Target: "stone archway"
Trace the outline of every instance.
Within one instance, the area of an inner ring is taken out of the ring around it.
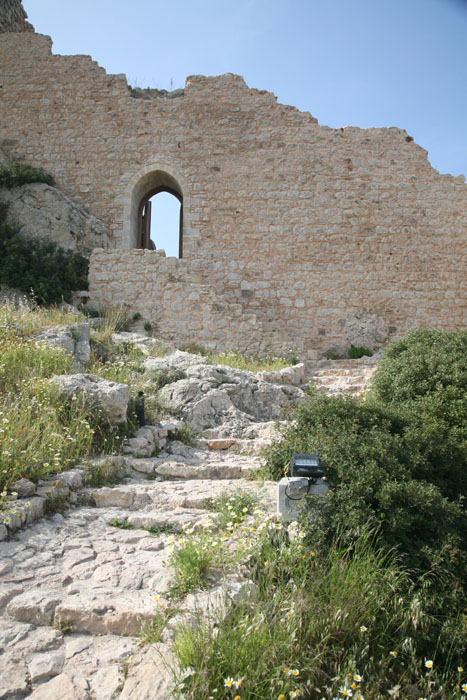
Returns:
[[[183,258],[183,196],[180,191],[166,185],[160,185],[150,190],[143,198],[139,206],[138,211],[137,247],[144,249],[153,249],[151,238],[151,199],[157,195],[163,192],[167,193],[175,197],[180,203],[178,242],[178,257]]]
[[[183,213],[181,217],[180,234],[182,246],[180,250],[184,257],[190,257],[194,252],[199,234],[198,230],[191,228],[192,219],[196,222],[197,214],[193,213],[194,205],[191,195],[191,189],[182,174],[171,164],[164,162],[157,161],[147,165],[140,169],[124,181],[122,194],[116,199],[115,204],[123,208],[121,229],[116,231],[116,247],[120,249],[137,248],[139,236],[138,229],[141,212],[141,206],[144,200],[153,195],[158,191],[167,191],[176,196],[183,204]]]

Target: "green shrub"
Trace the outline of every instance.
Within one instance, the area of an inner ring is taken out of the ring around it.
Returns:
[[[179,381],[186,378],[186,373],[179,368],[174,367],[165,370],[163,369],[155,370],[150,373],[151,380],[154,384],[154,388],[157,390],[161,389],[165,385]]]
[[[412,413],[398,412],[392,407],[365,404],[358,400],[318,396],[303,404],[295,412],[296,423],[287,430],[282,440],[271,447],[267,456],[266,469],[269,476],[279,480],[287,471],[292,452],[317,452],[323,461],[331,491],[312,512],[314,536],[329,541],[341,530],[352,536],[369,522],[381,523],[382,541],[389,547],[395,547],[406,556],[408,565],[420,571],[429,569],[435,561],[463,578],[465,574],[465,536],[467,532],[467,521],[458,492],[460,465],[456,462],[444,470],[440,485],[433,482],[436,466],[424,452],[424,431],[418,434],[416,420]],[[464,550],[456,561],[452,560],[450,552]]]
[[[6,207],[1,207],[0,212],[0,258],[2,262],[0,269],[0,283],[22,291],[28,294],[32,293],[36,301],[43,304],[53,304],[63,300],[70,301],[72,292],[79,289],[87,289],[88,260],[72,251],[62,249],[51,241],[43,240],[26,240],[20,237],[15,229],[5,223]]]
[[[373,351],[371,349],[361,346],[354,346],[352,344],[348,351],[348,357],[351,359],[358,359],[362,357],[367,356],[371,357],[373,355]]]
[[[14,162],[7,166],[0,166],[0,187],[5,187],[9,189],[26,184],[39,182],[54,186],[54,179],[52,175],[46,172],[42,168],[38,168],[22,163]]]
[[[467,330],[449,333],[427,329],[418,329],[410,332],[401,340],[395,341],[385,348],[372,381],[371,394],[376,401],[385,404],[397,405],[420,401],[428,398],[433,401],[432,410],[437,415],[443,414],[456,424],[464,422],[467,400],[466,394],[467,384]],[[463,413],[457,413],[460,407]]]

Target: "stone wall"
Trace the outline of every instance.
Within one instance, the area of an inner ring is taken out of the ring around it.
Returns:
[[[183,289],[194,269],[225,309],[239,305],[245,314],[255,314],[256,326],[274,349],[285,344],[312,352],[347,346],[357,338],[378,347],[386,338],[420,325],[451,329],[465,325],[465,233],[467,225],[467,190],[463,176],[440,175],[428,162],[426,153],[400,128],[359,129],[352,127],[333,129],[319,125],[311,115],[278,103],[272,93],[248,88],[240,76],[188,77],[184,91],[130,90],[123,75],[109,75],[87,56],[53,56],[50,38],[30,33],[1,35],[0,55],[3,144],[14,158],[22,158],[53,173],[59,187],[106,223],[120,257],[96,255],[96,269],[101,277],[91,277],[91,295],[110,304],[115,299],[128,301],[136,311],[140,305],[150,321],[163,305],[187,319],[194,312]],[[139,268],[146,255],[129,256],[125,250],[134,247],[137,209],[141,198],[157,185],[171,186],[183,196],[183,262],[157,256],[152,271],[160,277],[149,293],[137,283],[150,267]],[[181,271],[181,287],[170,278],[174,270]],[[229,344],[236,342],[237,327],[232,327]]]
[[[27,15],[20,1],[21,0],[0,0],[0,33],[7,32],[15,32],[34,31],[34,29],[30,23],[26,21]]]
[[[182,259],[166,258],[164,251],[141,250],[109,251],[97,249],[92,254],[89,277],[92,293],[92,302],[104,308],[112,305],[123,306],[131,316],[137,312],[141,313],[143,322],[150,321],[154,335],[180,345],[196,342],[218,351],[239,349],[244,352],[264,354],[273,346],[279,352],[281,348],[280,339],[265,333],[261,323],[254,313],[245,313],[240,304],[230,303],[213,289],[209,284],[203,283],[203,275],[198,262]]]

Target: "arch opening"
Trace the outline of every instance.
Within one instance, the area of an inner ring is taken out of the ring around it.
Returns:
[[[165,170],[159,169],[150,170],[149,170],[139,178],[131,189],[131,203],[129,237],[128,242],[130,247],[144,249],[164,248],[167,237],[163,235],[166,228],[167,215],[159,215],[161,201],[165,198],[172,202],[171,224],[170,228],[172,232],[172,244],[166,252],[169,255],[183,257],[183,236],[184,230],[183,207],[183,191],[177,179]],[[167,229],[165,233],[170,233]]]
[[[137,247],[145,249],[163,249],[169,257],[183,257],[183,197],[179,192],[170,187],[161,185],[148,192],[141,201],[138,214],[138,234]]]

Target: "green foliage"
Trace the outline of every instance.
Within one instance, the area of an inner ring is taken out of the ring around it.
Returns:
[[[128,518],[126,517],[122,519],[116,517],[111,520],[107,523],[111,526],[114,527],[121,529],[133,529],[133,526],[128,522]]]
[[[282,357],[277,357],[268,355],[264,357],[259,357],[251,355],[246,355],[238,351],[231,351],[218,353],[210,352],[205,353],[211,362],[217,364],[223,364],[237,369],[254,372],[264,371],[279,370],[297,363],[298,359],[292,352]]]
[[[467,481],[465,477],[467,436],[467,370],[465,364],[467,334],[424,330],[417,330],[387,348],[378,367],[368,401],[341,398],[313,397],[297,409],[295,422],[268,453],[266,470],[275,480],[287,473],[291,452],[318,452],[325,464],[331,491],[327,497],[318,501],[310,527],[316,537],[329,541],[341,528],[351,535],[369,521],[381,524],[382,541],[389,547],[397,546],[417,575],[435,565],[465,585],[467,557],[467,518],[464,505],[467,494]]]
[[[145,622],[142,628],[139,636],[143,644],[156,644],[161,641],[161,635],[168,621],[173,613],[169,610],[165,611],[157,609],[152,620]]]
[[[144,330],[149,334],[152,329],[152,324],[148,321],[146,321],[143,326]]]
[[[180,630],[175,640],[175,651],[181,668],[179,686],[180,696],[188,700],[211,696],[227,699],[237,694],[246,700],[261,698],[275,700],[279,697],[302,697],[315,700],[343,695],[341,688],[346,688],[357,697],[359,692],[370,700],[388,697],[388,689],[394,689],[390,696],[396,698],[412,697],[409,686],[416,687],[417,697],[424,696],[446,700],[458,698],[452,686],[460,678],[455,667],[463,661],[461,656],[466,640],[466,630],[460,625],[444,626],[426,610],[423,592],[417,592],[408,574],[394,553],[380,546],[375,535],[366,529],[348,546],[347,538],[338,537],[329,545],[325,556],[304,544],[298,528],[291,528],[288,533],[267,528],[255,543],[250,572],[257,585],[257,594],[253,600],[246,599],[231,607],[226,617],[215,627],[203,621]],[[435,669],[428,674],[424,664],[425,659],[433,659]],[[227,678],[234,682],[233,688],[226,687]]]
[[[154,370],[150,372],[150,376],[156,390],[160,389],[167,384],[174,383],[181,380],[186,378],[186,373],[179,368],[173,367],[173,368]]]
[[[418,329],[409,332],[403,339],[394,342],[386,347],[373,378],[371,394],[374,399],[386,405],[397,405],[418,402],[428,399],[433,402],[432,406],[427,404],[420,406],[425,413],[425,405],[437,415],[446,414],[450,421],[457,423],[464,422],[467,400],[466,396],[467,380],[467,330],[449,333],[427,329]],[[461,409],[461,416],[457,413]]]
[[[177,440],[189,446],[194,446],[196,438],[198,434],[195,428],[190,424],[186,424],[181,427],[169,432],[169,440]]]
[[[373,355],[373,351],[371,349],[361,346],[354,346],[352,344],[348,351],[348,357],[351,359],[358,359],[362,357],[367,356],[371,357]]]
[[[51,241],[43,240],[26,240],[20,237],[14,228],[5,223],[6,207],[1,207],[0,212],[0,258],[2,262],[0,270],[0,283],[24,292],[28,294],[32,293],[35,300],[43,304],[50,304],[57,303],[63,300],[70,301],[72,292],[79,289],[87,289],[87,281],[88,263],[87,259],[71,251],[62,249]]]
[[[14,162],[7,166],[0,166],[0,187],[5,187],[9,189],[26,184],[38,182],[45,183],[49,185],[54,185],[54,179],[52,175],[46,172],[41,168],[36,168],[32,166],[18,162]]]
[[[247,515],[251,515],[258,504],[258,497],[247,491],[237,489],[234,493],[230,492],[225,492],[219,496],[211,499],[208,505],[209,509],[217,513],[216,525],[221,529],[225,529],[229,525],[237,524],[243,520]]]
[[[171,587],[171,595],[176,598],[184,596],[192,590],[196,588],[202,588],[206,587],[206,575],[208,570],[217,560],[217,554],[212,548],[205,546],[204,542],[196,541],[192,539],[184,540],[182,537],[181,546],[175,547],[171,557],[171,564],[174,570],[174,578]]]
[[[459,483],[459,464],[453,464],[451,471],[445,470],[442,484],[436,485],[426,478],[430,475],[435,476],[437,464],[431,464],[423,453],[424,445],[423,432],[418,436],[413,417],[385,407],[370,405],[348,398],[318,396],[301,405],[296,412],[296,422],[285,434],[283,440],[272,446],[267,457],[267,473],[276,480],[287,473],[292,452],[317,452],[323,461],[331,490],[325,498],[318,500],[319,506],[312,513],[314,536],[331,540],[334,534],[344,528],[349,534],[363,528],[368,521],[381,522],[383,540],[389,548],[395,546],[408,557],[409,565],[419,570],[427,570],[436,561],[455,571],[462,577],[463,557],[459,565],[451,561],[450,552],[463,547],[462,541],[467,531],[467,520],[456,490]]]

